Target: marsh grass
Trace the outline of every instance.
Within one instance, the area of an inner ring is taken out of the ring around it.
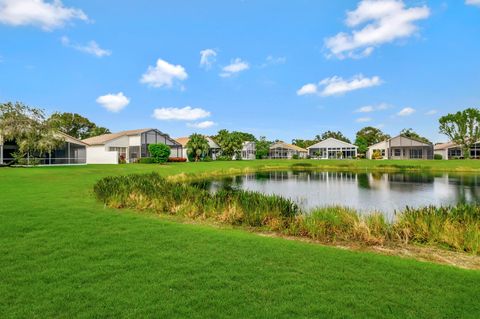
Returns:
[[[365,216],[354,209],[338,206],[318,208],[308,212],[303,212],[294,201],[275,195],[267,195],[257,192],[232,189],[223,189],[213,193],[189,183],[185,183],[187,177],[183,176],[172,179],[166,179],[155,173],[104,178],[95,184],[94,191],[98,199],[110,207],[121,208],[133,208],[141,210],[151,210],[160,214],[164,213],[196,219],[211,220],[232,225],[245,226],[282,233],[287,235],[305,237],[327,243],[342,242],[352,242],[369,245],[380,245],[391,243],[433,245],[455,250],[478,254],[480,250],[480,207],[476,205],[460,205],[448,207],[428,207],[415,209],[409,208],[397,214],[395,220],[389,223],[379,211]]]

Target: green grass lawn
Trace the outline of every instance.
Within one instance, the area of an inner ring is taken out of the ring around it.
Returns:
[[[240,318],[349,317],[372,318],[377,317],[480,318],[480,272],[461,269],[394,257],[351,251],[277,238],[268,238],[240,230],[176,223],[165,218],[124,210],[108,209],[94,199],[92,188],[95,181],[104,176],[156,171],[163,175],[203,172],[262,166],[289,165],[298,161],[243,161],[239,162],[182,163],[163,166],[149,165],[90,166],[0,169],[0,318],[21,317],[136,317]],[[307,161],[321,166],[348,165],[361,169],[381,165],[405,165],[437,170],[480,170],[480,161],[411,161],[405,162],[379,161]]]

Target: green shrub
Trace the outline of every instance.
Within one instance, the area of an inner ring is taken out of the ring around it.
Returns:
[[[443,158],[444,157],[440,154],[434,154],[434,159],[437,160],[442,160]]]
[[[228,156],[221,155],[217,157],[217,161],[232,161],[232,157]]]
[[[165,163],[167,162],[171,152],[170,147],[164,144],[149,144],[148,147],[149,153],[156,163]]]
[[[292,157],[292,159],[298,160],[299,159],[299,155],[297,154],[293,154]]]
[[[210,157],[210,156],[206,156],[201,160],[204,162],[210,162],[214,160]]]

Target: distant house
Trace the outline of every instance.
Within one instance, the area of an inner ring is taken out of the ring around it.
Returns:
[[[355,145],[333,138],[328,138],[307,148],[309,156],[312,158],[323,159],[347,159],[356,158],[357,154],[358,147]]]
[[[243,145],[241,153],[241,156],[243,160],[252,160],[256,159],[256,143],[254,142],[244,142]]]
[[[87,144],[82,141],[63,133],[59,132],[55,133],[65,141],[62,146],[56,149],[49,154],[45,154],[41,156],[33,154],[33,157],[27,158],[27,163],[31,158],[33,163],[40,165],[59,165],[82,164],[86,164],[86,152]],[[13,153],[18,152],[18,147],[15,141],[0,141],[0,164],[8,164],[14,160]]]
[[[216,158],[221,155],[221,149],[219,145],[211,138],[207,136],[204,137],[207,141],[209,145],[209,149],[208,156],[209,156],[214,160],[218,159]],[[182,157],[188,159],[188,154],[187,143],[190,141],[189,137],[181,137],[175,139],[178,143],[182,145],[183,149],[182,153]]]
[[[373,159],[375,153],[379,154],[384,159],[433,159],[433,145],[399,135],[385,141],[373,145],[369,147],[366,155],[368,159]]]
[[[295,145],[290,144],[282,142],[278,142],[274,144],[269,148],[269,157],[273,159],[291,159],[295,156],[298,156],[298,158],[306,158],[308,153],[307,149],[302,148]]]
[[[106,134],[90,138],[84,139],[83,142],[88,144],[86,156],[88,164],[117,164],[123,161],[130,163],[138,161],[139,158],[150,157],[148,149],[148,145],[153,144],[165,144],[169,146],[171,150],[171,157],[182,157],[183,151],[182,145],[157,129],[148,128],[146,129],[131,130],[110,134]]]
[[[464,158],[464,154],[462,148],[457,144],[451,141],[450,142],[438,144],[434,146],[434,153],[442,156],[442,158],[446,160],[453,159],[459,159]],[[471,148],[470,153],[470,158],[474,158],[476,159],[480,158],[480,141]]]

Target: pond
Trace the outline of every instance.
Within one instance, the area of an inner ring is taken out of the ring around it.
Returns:
[[[306,210],[321,206],[341,205],[354,208],[361,212],[369,213],[375,211],[383,212],[388,217],[392,217],[395,211],[403,210],[407,206],[412,207],[451,205],[459,203],[480,203],[480,175],[431,174],[419,173],[371,173],[337,172],[293,171],[275,171],[271,172],[261,172],[232,177],[203,181],[195,184],[205,189],[213,191],[223,188],[232,188],[255,191],[267,194],[276,194],[293,200]]]

